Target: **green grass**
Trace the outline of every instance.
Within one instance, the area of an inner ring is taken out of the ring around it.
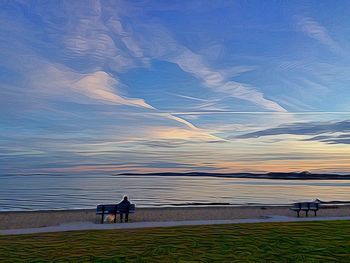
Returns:
[[[0,236],[0,262],[43,262],[47,261],[62,262],[200,262],[350,262],[350,221],[324,221],[321,222],[273,223],[222,225],[181,227],[126,230],[83,231],[79,232],[68,232],[14,236]]]

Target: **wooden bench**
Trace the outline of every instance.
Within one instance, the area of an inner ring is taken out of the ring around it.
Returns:
[[[297,202],[299,203],[294,203],[292,208],[289,208],[292,210],[296,212],[297,212],[297,216],[300,217],[300,211],[305,211],[305,215],[308,216],[308,212],[311,211],[315,212],[314,213],[314,216],[317,216],[317,212],[319,209],[319,203],[315,202]]]
[[[104,220],[104,215],[113,214],[114,216],[114,223],[116,223],[116,215],[122,213],[126,213],[125,206],[116,204],[98,204],[96,210],[96,214],[101,214],[101,224],[103,224]],[[130,204],[129,210],[129,214],[135,212],[135,204]]]

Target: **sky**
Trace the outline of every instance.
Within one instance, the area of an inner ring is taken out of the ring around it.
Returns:
[[[0,174],[75,174],[100,173],[109,174],[131,172],[141,173],[170,171],[235,172],[303,171],[337,173],[350,172],[350,22],[350,1],[329,0],[319,1],[213,1],[209,0],[171,1],[57,1],[14,1],[0,0]]]

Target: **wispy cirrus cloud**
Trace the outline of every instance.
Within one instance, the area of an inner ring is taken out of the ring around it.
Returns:
[[[347,133],[339,135],[332,134],[322,135],[317,136],[307,139],[304,140],[307,141],[318,141],[327,143],[332,144],[350,144],[350,132]]]
[[[39,72],[34,70],[30,76],[31,83],[40,93],[52,96],[63,96],[67,100],[72,100],[78,102],[84,102],[85,97],[85,103],[99,103],[117,105],[122,105],[143,108],[151,111],[142,112],[145,115],[150,115],[157,116],[174,121],[183,125],[187,128],[181,134],[178,130],[176,134],[187,135],[182,137],[184,139],[191,139],[193,135],[197,138],[206,139],[220,139],[215,136],[210,134],[206,131],[197,127],[190,122],[178,116],[168,113],[159,112],[159,110],[147,103],[142,99],[126,97],[118,94],[118,85],[121,85],[117,78],[110,75],[103,71],[99,71],[88,74],[83,74],[75,72],[63,65],[45,64],[44,68],[46,69]],[[43,61],[38,61],[39,65],[43,63]],[[170,135],[173,133],[167,133]]]
[[[183,127],[184,131],[182,139],[187,140],[193,137],[204,139],[219,139],[183,118],[170,113],[163,113],[142,98],[133,98],[128,95],[128,87],[120,81],[119,72],[147,62],[137,44],[121,26],[118,27],[118,21],[112,17],[111,21],[103,22],[99,2],[75,11],[67,10],[67,23],[59,24],[54,23],[52,17],[48,16],[43,9],[41,16],[51,36],[55,38],[55,42],[45,44],[53,49],[61,47],[67,61],[51,57],[47,58],[28,45],[18,45],[14,51],[10,45],[11,39],[7,39],[4,45],[7,49],[0,50],[0,54],[5,55],[8,61],[7,66],[25,81],[25,85],[18,83],[13,84],[11,96],[18,96],[19,92],[23,92],[37,100],[46,101],[61,101],[88,104],[110,105],[134,107],[139,108],[139,114],[152,119],[156,118],[162,123],[168,123],[168,129]],[[19,44],[29,39],[37,46],[44,45],[40,39],[33,38],[28,27],[24,25],[21,29],[21,37],[16,38]],[[20,27],[15,22],[7,24],[15,33]],[[84,65],[77,64],[72,67],[70,61],[84,61]],[[104,65],[110,66],[114,70],[103,69]],[[113,24],[116,31],[111,31],[109,27]],[[133,61],[126,64],[125,59]],[[26,56],[26,60],[22,60],[22,56]],[[62,5],[69,7],[66,2]],[[83,70],[78,68],[82,66]]]
[[[325,46],[333,52],[338,54],[343,53],[342,49],[339,45],[330,35],[327,29],[311,17],[303,17],[299,19],[298,24],[300,30],[310,37],[316,40]]]
[[[141,42],[152,58],[160,59],[174,63],[180,67],[183,71],[191,74],[202,82],[206,86],[216,92],[225,94],[228,96],[250,102],[266,110],[286,112],[286,110],[276,102],[265,97],[263,93],[256,88],[250,85],[229,79],[233,77],[254,69],[254,67],[247,67],[241,66],[230,69],[217,70],[213,69],[209,66],[201,55],[197,54],[181,44],[174,38],[171,35],[166,29],[159,25],[151,24],[143,26],[144,35],[140,35]]]
[[[324,141],[324,142],[341,143],[347,143],[350,131],[350,120],[343,120],[345,121],[331,122],[333,121],[325,122],[314,122],[294,123],[278,126],[280,127],[271,128],[249,133],[246,133],[236,137],[239,138],[245,139],[252,138],[256,138],[268,136],[285,135],[321,135],[319,136],[313,137],[307,140]],[[346,133],[343,135],[333,135],[331,134]]]
[[[90,98],[109,103],[141,107],[149,109],[153,109],[155,108],[148,104],[142,99],[138,99],[123,97],[119,95],[114,91],[120,83],[116,78],[111,76],[103,71],[98,71],[83,77],[71,85],[72,89],[82,93]]]
[[[142,49],[134,39],[132,30],[127,28],[128,24],[124,20],[123,14],[129,6],[121,1],[110,3],[96,0],[86,1],[63,1],[59,4],[52,2],[44,4],[36,4],[35,13],[48,35],[49,42],[45,44],[58,49],[61,55],[59,59],[65,63],[79,63],[79,67],[87,71],[94,71],[103,68],[119,73],[124,72],[132,68],[146,66],[149,64],[148,58],[144,56]],[[33,11],[29,2],[20,3],[25,10],[30,10],[29,13]]]
[[[46,10],[41,10],[40,15],[50,34],[53,35],[58,46],[62,47],[68,61],[86,61],[82,66],[86,72],[82,73],[66,65],[57,62],[53,63],[34,54],[33,59],[37,62],[35,67],[43,70],[30,70],[30,78],[34,87],[47,96],[63,96],[69,100],[91,102],[96,102],[108,104],[132,106],[152,110],[144,113],[167,119],[182,125],[201,138],[218,138],[197,127],[189,121],[173,114],[160,112],[157,108],[140,98],[133,98],[120,94],[119,87],[128,88],[120,81],[119,74],[135,67],[147,67],[152,57],[147,53],[134,35],[139,32],[133,31],[129,24],[124,21],[123,12],[112,12],[107,20],[105,17],[112,5],[104,5],[99,1],[93,1],[78,9],[72,9],[70,2],[63,2],[61,8],[53,12],[60,15],[63,9],[66,14],[66,20],[57,22],[47,15]],[[128,6],[124,3],[120,3],[119,5]],[[189,131],[182,133],[188,135]]]
[[[131,8],[129,3],[125,2],[106,5],[99,1],[88,2],[86,6],[79,8],[73,8],[70,2],[63,2],[61,9],[57,10],[57,16],[62,10],[66,13],[67,21],[58,23],[42,9],[41,17],[48,26],[49,33],[54,36],[58,35],[55,39],[64,50],[68,61],[78,60],[87,61],[82,66],[94,72],[106,67],[116,73],[120,73],[135,67],[148,67],[151,60],[162,60],[177,64],[183,71],[192,75],[213,91],[226,96],[243,100],[269,111],[286,111],[281,105],[265,96],[259,89],[248,84],[232,80],[232,78],[248,71],[254,70],[254,67],[237,65],[233,67],[217,70],[208,65],[205,58],[191,50],[176,40],[164,26],[144,21],[141,24],[133,13],[120,10],[121,5],[125,9]],[[119,12],[111,12],[114,8]],[[142,10],[135,9],[139,12],[142,14]],[[59,25],[59,34],[56,33]]]
[[[247,84],[242,83],[235,81],[227,80],[223,74],[219,71],[214,70],[207,66],[202,57],[183,47],[183,51],[180,55],[170,59],[171,61],[176,63],[183,70],[192,74],[202,81],[206,86],[214,90],[228,95],[229,96],[251,102],[267,110],[276,111],[287,111],[276,102],[265,98],[263,93],[259,91],[255,88]]]
[[[121,95],[118,89],[121,85],[117,77],[111,75],[101,70],[89,73],[79,73],[64,65],[56,63],[49,62],[37,55],[33,55],[30,63],[22,64],[22,70],[26,72],[24,77],[30,86],[31,91],[47,97],[60,97],[70,101],[90,103],[93,102],[98,103],[130,106],[151,109],[155,109],[142,99],[135,98],[131,98]]]

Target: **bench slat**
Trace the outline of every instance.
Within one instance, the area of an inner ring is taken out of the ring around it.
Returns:
[[[110,214],[115,213],[119,214],[123,209],[117,204],[105,204],[107,205],[99,204],[101,205],[97,205],[96,212],[96,214]],[[135,211],[135,204],[130,204],[129,211],[129,213],[134,213]]]

